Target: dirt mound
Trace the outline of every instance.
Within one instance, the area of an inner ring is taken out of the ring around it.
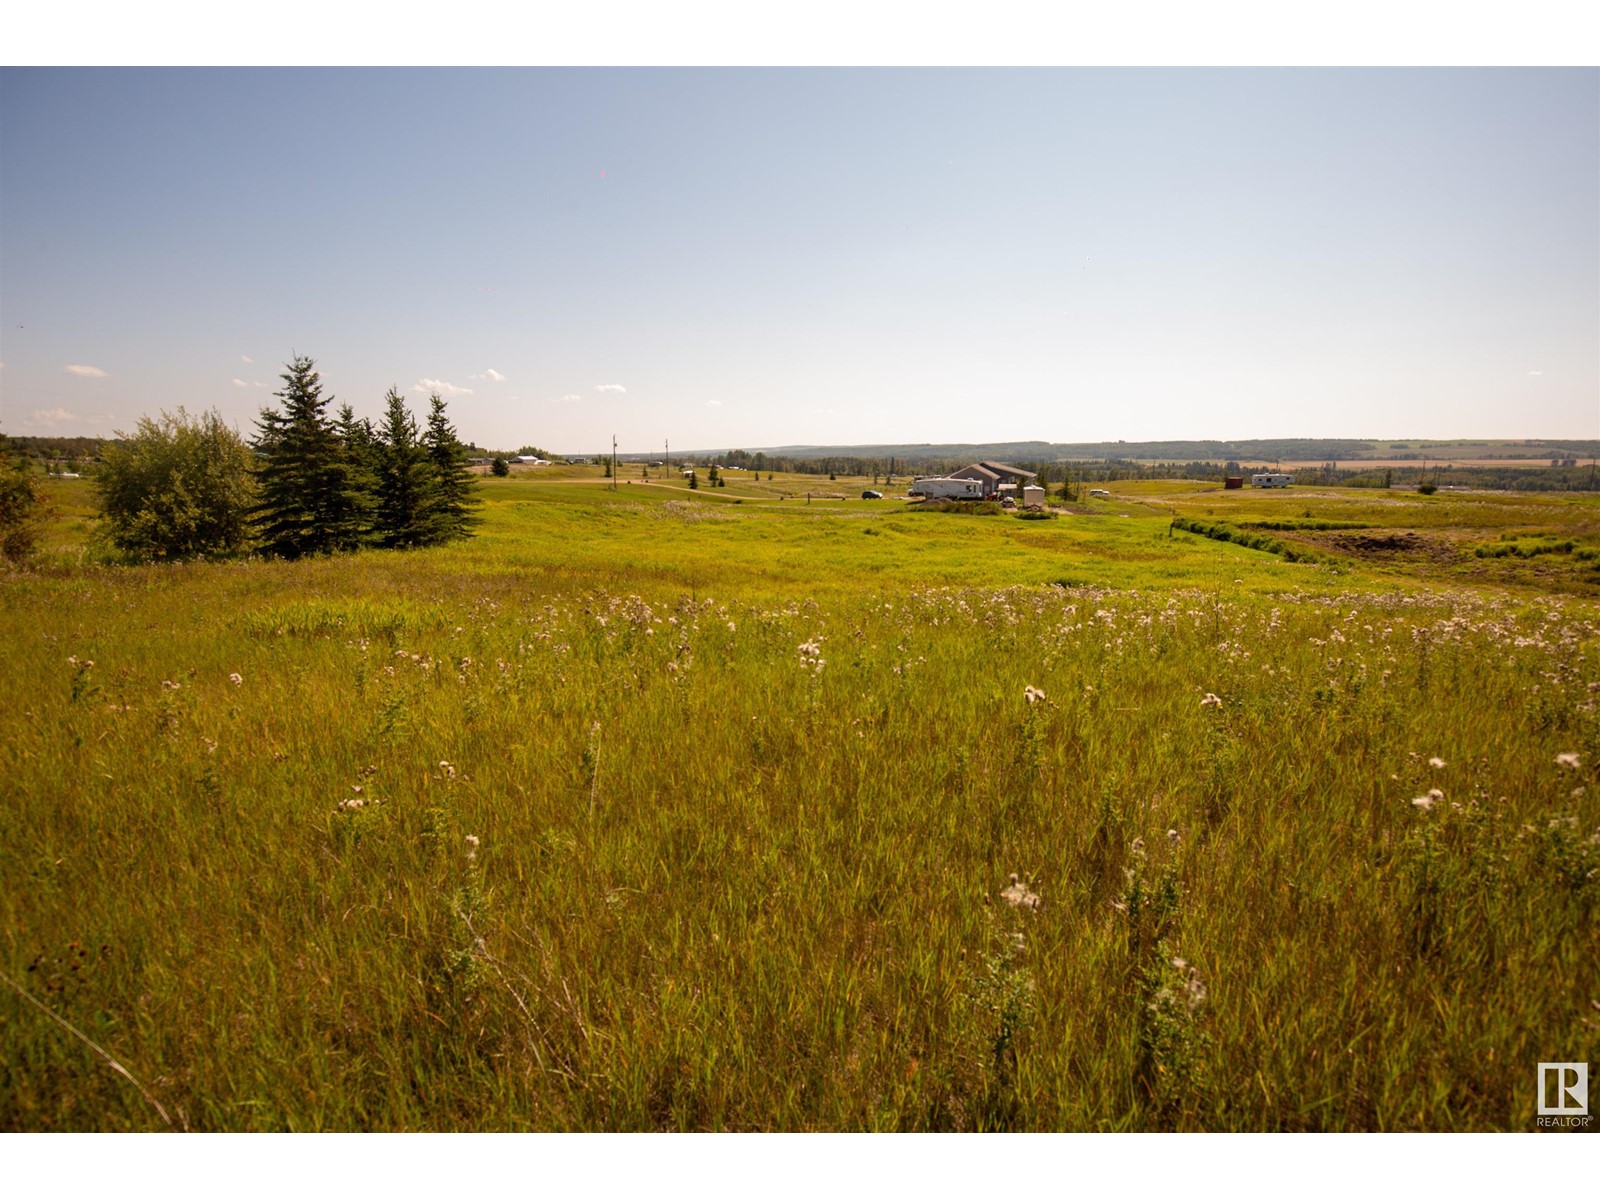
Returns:
[[[1392,531],[1394,532],[1345,534],[1330,535],[1326,540],[1349,553],[1358,554],[1375,554],[1423,551],[1429,543],[1413,531]]]

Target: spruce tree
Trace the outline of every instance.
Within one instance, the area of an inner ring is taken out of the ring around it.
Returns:
[[[392,386],[385,398],[387,407],[383,422],[378,432],[377,506],[375,532],[378,543],[391,548],[424,544],[424,527],[433,490],[429,460],[414,419],[397,389]]]
[[[282,375],[284,390],[273,394],[285,403],[281,412],[270,405],[261,411],[255,447],[262,460],[259,470],[261,501],[252,514],[265,554],[294,558],[309,554],[356,548],[361,542],[361,495],[326,409],[333,397],[322,397],[320,378],[310,357],[296,355]]]
[[[357,420],[350,405],[345,403],[340,409],[336,430],[346,473],[346,482],[351,499],[356,537],[361,544],[370,544],[375,538],[378,478],[381,449],[371,419],[364,418]]]
[[[424,441],[433,471],[432,494],[427,523],[429,542],[443,542],[469,537],[481,519],[474,511],[480,503],[476,495],[476,477],[468,464],[469,454],[445,415],[446,403],[435,392],[430,399],[430,412]]]

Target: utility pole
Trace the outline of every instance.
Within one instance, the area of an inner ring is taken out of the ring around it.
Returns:
[[[611,489],[616,492],[618,486],[617,477],[617,440],[615,435],[613,435],[612,457],[611,466],[612,466],[611,475],[612,480]]]
[[[664,439],[664,455],[665,459],[664,466],[664,474],[670,474],[670,439]]]

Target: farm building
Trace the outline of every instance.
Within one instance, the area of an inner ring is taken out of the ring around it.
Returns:
[[[1230,476],[1225,476],[1225,489],[1242,489],[1244,480],[1242,476]]]
[[[995,498],[1005,486],[1013,491],[1030,483],[1036,478],[1036,473],[1002,463],[989,461],[981,461],[951,473],[948,478],[978,480],[983,486],[982,499]]]
[[[1028,508],[1043,508],[1046,498],[1046,489],[1041,486],[1031,484],[1023,486],[1022,493],[1024,506]]]
[[[1293,476],[1285,473],[1259,473],[1252,476],[1252,486],[1261,488],[1290,487],[1293,482]]]

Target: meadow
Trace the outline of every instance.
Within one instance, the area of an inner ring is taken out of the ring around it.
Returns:
[[[36,568],[0,578],[0,972],[0,1127],[9,1130],[1532,1130],[1537,1062],[1600,1059],[1600,569],[1600,505],[1594,498],[1321,489],[1268,494],[1173,481],[1127,484],[1034,521],[858,499],[870,479],[732,476],[722,489],[573,466],[486,480],[480,536],[437,549],[278,562],[104,565],[86,481],[51,482],[55,519]],[[1176,528],[1177,518],[1298,547],[1298,558]]]

